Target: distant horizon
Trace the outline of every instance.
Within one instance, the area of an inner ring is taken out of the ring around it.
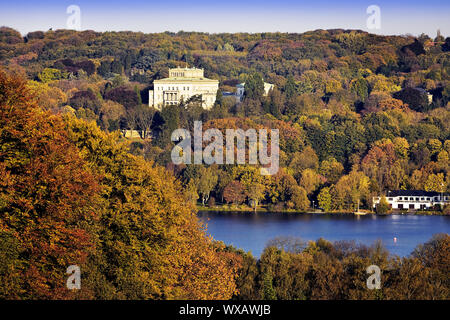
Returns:
[[[205,0],[192,0],[188,2],[177,0],[170,1],[170,6],[159,1],[147,0],[131,0],[127,1],[111,0],[90,1],[84,0],[72,0],[68,1],[44,0],[37,3],[30,1],[17,0],[12,3],[0,0],[0,20],[2,25],[15,29],[23,35],[33,31],[42,31],[67,29],[67,21],[71,15],[68,11],[69,6],[74,5],[81,9],[79,31],[90,30],[98,32],[114,31],[118,32],[125,31],[149,33],[178,32],[197,32],[213,34],[228,33],[304,33],[309,31],[334,29],[359,30],[375,34],[390,36],[412,35],[417,36],[423,33],[434,39],[438,28],[444,37],[450,35],[450,3],[443,3],[437,0],[430,0],[425,3],[417,0],[390,1],[386,0],[354,1],[344,0],[337,2],[326,0],[305,1],[281,0],[274,2],[259,0],[240,1],[230,0],[225,3],[211,3]],[[367,9],[374,5],[380,8],[380,25],[378,29],[369,28],[366,21],[371,15]]]
[[[41,29],[32,30],[24,33],[11,26],[5,25],[0,25],[0,28],[4,27],[16,30],[24,37],[29,33],[34,32],[40,31],[44,32],[53,31],[67,31],[82,32],[91,31],[99,33],[114,32],[119,33],[123,32],[127,32],[149,34],[157,34],[170,33],[177,34],[181,32],[186,33],[195,33],[212,35],[229,34],[295,34],[304,34],[310,32],[314,32],[322,30],[325,31],[336,30],[365,32],[365,33],[388,37],[392,36],[403,37],[409,36],[417,38],[422,34],[414,34],[410,33],[398,34],[383,34],[371,32],[366,30],[356,29],[339,28],[319,29],[313,29],[300,32],[280,31],[272,31],[250,32],[245,31],[233,32],[212,32],[192,30],[185,30],[171,31],[169,30],[153,32],[149,32],[133,30],[96,30],[90,29],[76,30],[64,28],[43,30]],[[430,34],[422,33],[433,39],[436,37],[436,34]],[[448,38],[441,30],[441,34],[444,38]]]

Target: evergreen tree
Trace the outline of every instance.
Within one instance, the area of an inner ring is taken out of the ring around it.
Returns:
[[[163,148],[172,143],[171,140],[171,136],[172,132],[180,127],[180,107],[175,105],[168,105],[163,107],[161,112],[161,116],[163,120],[163,123],[161,127],[161,133],[160,137],[157,141],[157,145]]]
[[[136,93],[138,101],[138,105],[141,105],[142,103],[142,101],[141,92],[137,86],[138,85],[135,85],[134,90]]]
[[[117,74],[122,74],[123,72],[123,66],[119,59],[115,59],[111,64],[111,72]]]
[[[272,278],[271,270],[267,270],[264,275],[263,278],[263,300],[275,300],[277,299],[275,290],[273,287],[273,276]]]
[[[286,82],[283,90],[285,95],[287,99],[291,99],[295,95],[297,91],[296,86],[296,84],[292,75],[289,75]]]
[[[104,77],[108,76],[108,75],[111,71],[111,63],[108,61],[102,61],[100,65],[97,70],[97,73],[102,76]]]
[[[264,82],[261,76],[257,73],[252,73],[254,74],[250,75],[245,83],[244,99],[260,99],[264,94]]]

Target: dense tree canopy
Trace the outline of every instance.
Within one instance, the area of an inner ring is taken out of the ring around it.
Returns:
[[[354,299],[365,298],[449,298],[443,263],[448,255],[441,256],[435,248],[447,253],[448,236],[435,239],[406,259],[389,258],[381,247],[365,248],[319,240],[293,252],[270,245],[258,261],[249,255],[210,241],[197,221],[195,205],[223,206],[232,209],[308,211],[317,206],[327,211],[348,212],[357,208],[372,209],[372,198],[393,189],[411,189],[450,192],[449,158],[450,150],[450,64],[449,39],[405,36],[382,36],[354,30],[319,30],[302,33],[211,34],[194,32],[146,34],[142,33],[57,30],[31,32],[24,37],[11,28],[0,27],[0,66],[9,72],[0,72],[0,262],[0,298],[187,298],[313,299],[324,298]],[[181,127],[192,131],[197,120],[203,121],[203,130],[216,128],[224,134],[226,129],[278,129],[280,133],[280,170],[272,176],[262,176],[257,165],[174,165],[170,159],[172,131]],[[188,65],[204,69],[206,77],[220,80],[217,101],[211,110],[202,109],[200,96],[157,110],[148,106],[148,94],[153,80],[167,77],[169,68]],[[363,290],[363,266],[374,260],[389,269],[389,284],[384,291],[371,294]],[[84,288],[76,294],[65,290],[65,269],[71,263],[82,267]],[[245,96],[240,104],[232,94],[239,83],[245,83]],[[265,96],[264,82],[274,83],[274,88]],[[344,279],[338,286],[326,287],[336,279]],[[436,277],[440,279],[442,286],[428,284]],[[381,206],[376,209],[388,212],[390,208]],[[449,208],[439,208],[444,214],[449,212]]]
[[[53,115],[38,108],[29,95],[24,81],[0,72],[1,139],[0,162],[1,178],[0,201],[0,228],[2,255],[4,249],[9,248],[1,267],[7,271],[1,275],[3,285],[0,296],[4,298],[48,298],[55,299],[75,297],[65,286],[65,269],[72,264],[79,265],[83,272],[83,287],[77,297],[107,299],[115,298],[142,299],[176,299],[225,299],[236,293],[234,283],[235,271],[240,263],[229,264],[234,259],[214,246],[204,233],[196,217],[194,208],[188,203],[180,184],[166,170],[128,152],[126,145],[117,141],[117,135],[104,133],[96,125],[70,116]]]

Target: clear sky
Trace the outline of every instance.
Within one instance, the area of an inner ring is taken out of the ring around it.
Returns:
[[[0,0],[0,25],[12,27],[24,34],[30,31],[67,28],[67,21],[70,15],[65,12],[69,5],[78,5],[81,11],[81,29],[100,31],[141,31],[147,33],[169,31],[198,31],[214,33],[227,32],[304,32],[309,30],[338,28],[351,29],[358,29],[381,34],[409,34],[418,35],[423,32],[434,37],[438,28],[443,36],[450,36],[450,0],[409,0],[393,1],[381,0],[357,1],[293,0],[252,0],[246,1],[228,0],[222,1],[208,0],[109,0],[105,1],[81,0],[44,0],[38,1]],[[369,15],[365,12],[369,5],[379,5],[381,12],[381,30],[368,29],[366,22]]]

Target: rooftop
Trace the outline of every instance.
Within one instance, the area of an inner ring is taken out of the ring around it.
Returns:
[[[204,77],[200,78],[192,77],[168,77],[170,78],[165,78],[153,81],[156,82],[172,82],[176,81],[181,82],[196,82],[194,81],[203,82],[211,82],[218,83],[218,80],[206,78]]]
[[[169,77],[153,81],[156,82],[167,82],[171,83],[176,82],[182,83],[195,82],[206,83],[204,82],[214,83],[218,83],[218,80],[209,79],[204,76],[204,69],[194,68],[177,68],[169,68]]]
[[[388,191],[386,196],[390,197],[405,196],[422,196],[429,197],[438,196],[442,194],[443,193],[437,192],[432,192],[420,190],[391,190],[393,191]],[[450,194],[444,193],[444,195],[448,196]]]

